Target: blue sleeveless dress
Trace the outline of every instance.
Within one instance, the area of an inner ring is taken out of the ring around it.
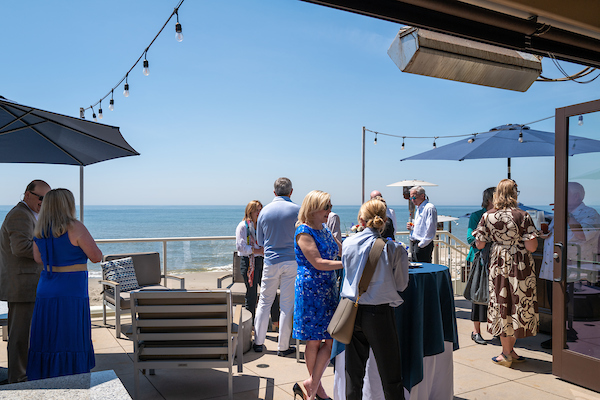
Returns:
[[[52,267],[64,266],[87,263],[87,257],[81,248],[70,243],[68,233],[55,239],[50,233],[49,238],[34,239],[40,251],[44,266],[38,285],[34,313],[32,319],[27,369],[28,380],[34,380],[89,372],[95,365],[94,353],[91,336],[91,321],[88,288],[88,271],[68,272],[52,272]]]
[[[322,259],[334,260],[338,253],[338,246],[328,228],[324,225],[322,230],[315,230],[303,224],[296,229],[295,236],[295,253],[298,266],[298,271],[295,283],[295,303],[293,323],[293,338],[303,340],[313,340],[332,339],[326,330],[338,304],[337,277],[335,271],[322,271],[315,268],[310,264],[302,252],[296,241],[297,236],[301,233],[309,234],[314,239]]]

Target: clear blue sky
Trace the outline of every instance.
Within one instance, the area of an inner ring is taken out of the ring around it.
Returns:
[[[359,204],[361,193],[361,127],[390,134],[428,137],[482,132],[506,123],[526,123],[554,115],[555,108],[598,99],[600,80],[588,85],[573,83],[535,83],[526,94],[402,73],[386,53],[400,25],[294,0],[186,0],[179,12],[185,38],[180,44],[174,38],[174,19],[148,51],[151,74],[144,77],[141,64],[129,74],[130,98],[122,97],[122,85],[115,90],[115,112],[108,111],[108,98],[103,102],[104,118],[100,122],[121,127],[122,136],[142,155],[100,163],[85,168],[85,203],[91,205],[169,205],[244,204],[256,198],[268,203],[272,197],[273,180],[285,175],[294,181],[294,200],[299,203],[309,190],[320,189],[331,193],[334,204]],[[164,23],[178,1],[105,1],[99,2],[22,0],[1,3],[2,61],[0,65],[0,95],[23,104],[77,117],[81,106],[87,107],[102,98],[132,65]],[[385,186],[403,179],[423,179],[440,185],[427,191],[434,203],[446,205],[479,204],[482,190],[506,177],[506,160],[403,162],[399,159],[430,149],[433,140],[406,140],[406,150],[400,151],[401,140],[380,136],[375,147],[372,134],[367,135],[366,190],[380,189],[390,204],[404,204],[400,189]],[[2,164],[0,204],[16,204],[27,183],[34,178],[45,179],[52,187],[65,187],[79,193],[79,167],[23,164]],[[553,202],[553,158],[513,159],[513,178],[519,183],[522,201],[533,205]],[[544,76],[561,77],[553,63],[543,59]],[[531,125],[534,129],[554,131],[554,119]],[[570,72],[580,71],[581,66],[561,63]],[[457,139],[438,139],[438,146]]]

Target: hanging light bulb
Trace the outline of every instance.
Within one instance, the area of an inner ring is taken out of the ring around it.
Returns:
[[[124,90],[123,94],[125,97],[129,97],[129,90],[128,77],[126,74],[126,82],[124,86]]]
[[[468,139],[468,143],[473,143],[475,140],[476,135],[475,134],[470,138]]]
[[[183,39],[182,28],[181,24],[178,21],[176,24],[176,33],[175,37],[178,42],[182,42]]]
[[[80,107],[80,117],[81,119],[85,119],[85,111],[83,107]]]
[[[103,118],[103,114],[101,102],[100,100],[99,105],[99,109],[98,118],[101,119]]]
[[[113,93],[114,89],[112,90],[111,91],[111,98],[109,104],[109,109],[110,111],[114,111],[114,104]]]
[[[433,145],[433,149],[436,149],[437,148],[436,141],[437,137],[434,137]]]
[[[401,150],[404,150],[405,149],[405,145],[404,138],[406,137],[403,137],[402,146],[401,145]]]
[[[178,11],[176,8],[175,12],[177,19],[176,25],[175,27],[176,33],[175,37],[178,42],[182,42],[183,39],[182,28],[181,24],[179,23],[178,16]]]
[[[89,107],[91,108],[93,113],[92,117],[95,122],[97,122],[97,117],[94,110],[92,106]]]
[[[519,133],[519,137],[518,141],[521,143],[523,143],[523,133],[521,132]]]
[[[147,59],[144,59],[143,64],[143,74],[146,76],[150,75],[149,74],[149,63]]]
[[[578,120],[578,125],[581,126],[582,126],[584,122],[583,121],[583,115],[579,115]]]
[[[377,134],[375,134],[374,143],[376,146],[377,142]]]

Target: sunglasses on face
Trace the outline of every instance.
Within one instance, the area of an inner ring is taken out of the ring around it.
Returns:
[[[324,209],[326,211],[327,211],[331,210],[332,206],[332,204],[330,203],[326,205]]]
[[[417,196],[411,196],[410,199],[413,200],[417,199]]]
[[[38,201],[43,201],[44,197],[45,196],[42,196],[38,195],[31,191],[30,192],[31,194],[35,196],[40,200]]]

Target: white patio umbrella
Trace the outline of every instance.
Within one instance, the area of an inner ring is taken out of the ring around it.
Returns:
[[[426,186],[439,186],[436,184],[420,180],[412,179],[414,180],[404,180],[394,183],[387,185],[389,187],[395,187],[402,186],[400,187]]]

